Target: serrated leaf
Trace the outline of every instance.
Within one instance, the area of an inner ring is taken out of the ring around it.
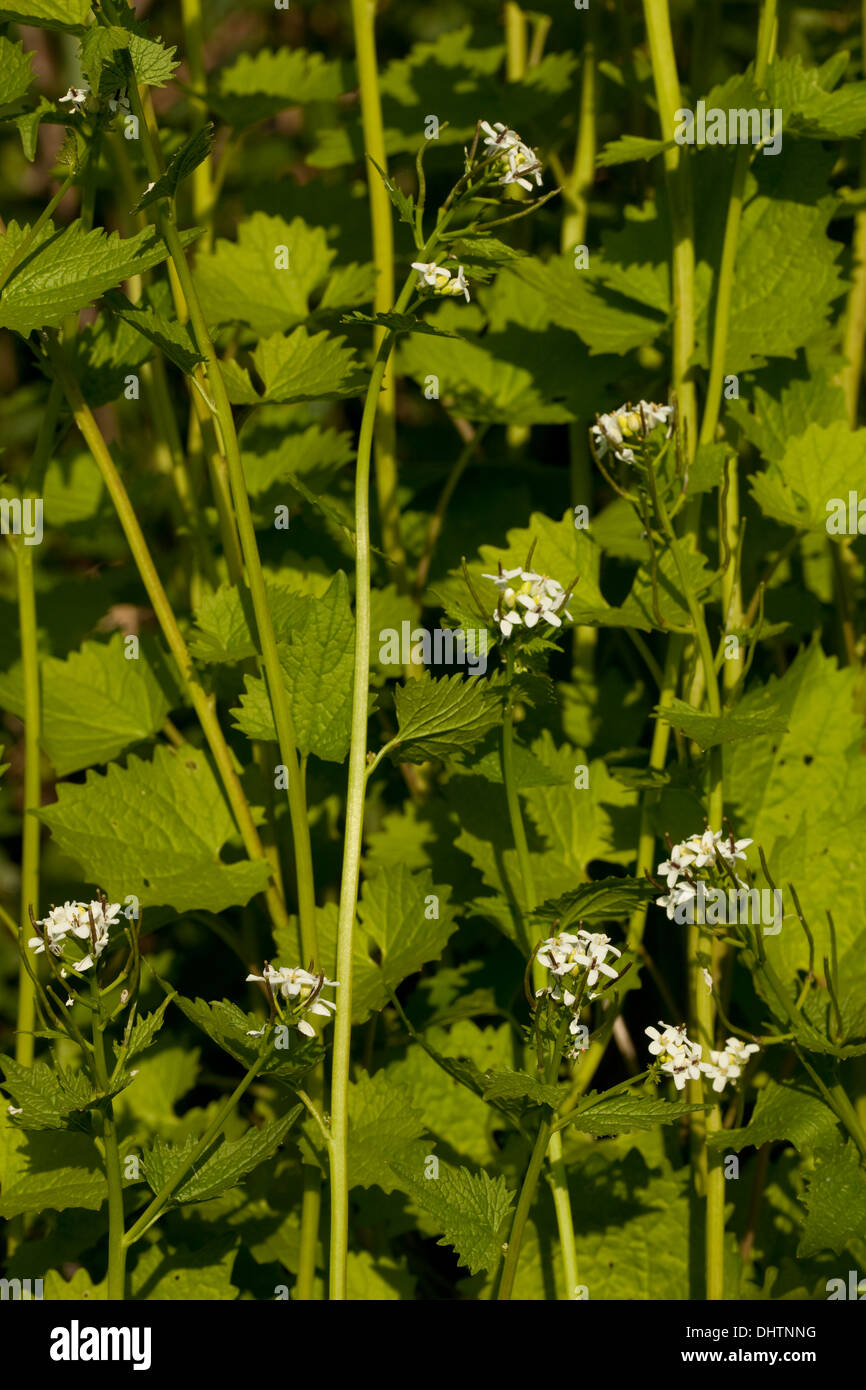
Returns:
[[[240,1292],[232,1282],[231,1276],[238,1248],[238,1236],[230,1231],[191,1250],[176,1247],[161,1240],[143,1249],[129,1274],[130,1297],[137,1300],[170,1301],[194,1301],[209,1304],[216,1301],[236,1301]]]
[[[205,755],[189,746],[175,753],[159,745],[150,763],[131,755],[125,769],[110,765],[105,776],[89,773],[83,785],[60,785],[57,803],[40,811],[58,846],[80,864],[86,881],[102,886],[111,898],[122,901],[131,893],[144,905],[168,905],[180,912],[198,908],[219,912],[232,905],[243,904],[266,886],[270,874],[266,864],[246,860],[226,865],[219,856],[225,842],[236,835],[234,822]]]
[[[723,744],[787,731],[787,723],[784,717],[769,707],[756,708],[744,714],[737,711],[725,711],[718,717],[696,709],[679,699],[672,699],[664,706],[656,707],[654,714],[695,742],[704,750]]]
[[[782,1084],[770,1078],[758,1093],[757,1102],[746,1127],[722,1131],[707,1138],[710,1148],[738,1152],[750,1145],[757,1148],[764,1144],[788,1140],[804,1155],[809,1157],[819,1150],[823,1152],[841,1145],[841,1136],[837,1118],[810,1084],[801,1079],[789,1080]]]
[[[353,1022],[361,1022],[385,1006],[390,997],[386,985],[393,989],[428,962],[439,958],[457,925],[453,909],[449,903],[450,889],[444,885],[435,884],[429,869],[413,874],[402,864],[392,871],[380,873],[364,882],[359,907],[359,926],[356,934],[353,967]]]
[[[779,462],[771,465],[766,472],[752,474],[751,493],[764,513],[788,526],[826,532],[833,518],[843,533],[849,525],[848,508],[849,491],[866,494],[866,428],[852,432],[845,421],[838,420],[829,425],[810,424],[803,434],[791,440]],[[840,504],[831,509],[833,502]]]
[[[851,1241],[861,1239],[866,1229],[866,1177],[860,1156],[853,1141],[849,1140],[843,1146],[829,1153],[822,1153],[818,1164],[808,1177],[807,1217],[797,1252],[798,1257],[806,1258],[822,1250],[830,1250],[840,1255]]]
[[[555,1109],[561,1098],[560,1090],[556,1086],[543,1084],[537,1078],[523,1072],[508,1070],[493,1071],[486,1073],[483,1094],[484,1100],[526,1101],[529,1108],[545,1105]]]
[[[165,1012],[171,1000],[171,996],[167,996],[165,1000],[154,1010],[145,1015],[138,1015],[129,1034],[128,1044],[125,1050],[126,1065],[152,1045],[158,1036],[163,1024]],[[124,1050],[120,1042],[114,1040],[114,1053],[119,1057]]]
[[[377,1185],[388,1194],[400,1186],[391,1166],[392,1159],[422,1177],[429,1144],[419,1142],[426,1131],[422,1117],[412,1106],[410,1092],[390,1079],[381,1069],[372,1076],[364,1072],[349,1088],[349,1118],[347,1159],[350,1186],[367,1187]]]
[[[3,290],[0,300],[0,325],[26,336],[35,329],[59,325],[67,315],[77,312],[126,279],[153,267],[168,258],[167,248],[154,228],[150,227],[125,240],[115,232],[108,235],[99,227],[87,232],[80,219],[58,232],[50,221],[40,232]],[[28,230],[13,221],[0,241],[0,269],[6,266],[21,245]],[[180,233],[183,244],[188,246],[199,233],[197,228]]]
[[[89,1128],[83,1116],[73,1119],[76,1113],[87,1109],[94,1099],[91,1086],[85,1074],[56,1070],[44,1062],[38,1061],[28,1068],[10,1057],[2,1057],[0,1061],[4,1077],[3,1085],[16,1102],[16,1106],[22,1113],[14,1118],[16,1127],[29,1130],[60,1130],[72,1127],[82,1129]]]
[[[48,656],[41,662],[42,728],[41,744],[59,777],[114,758],[126,748],[153,736],[163,725],[172,705],[165,691],[168,680],[164,671],[160,680],[145,652],[136,660],[126,660],[123,634],[115,634],[108,643],[88,642],[63,661]],[[0,703],[23,718],[25,711],[23,684],[19,673],[13,678],[0,676]],[[161,655],[154,646],[149,654],[161,662]]]
[[[273,116],[287,108],[319,101],[335,101],[350,85],[351,80],[344,64],[327,60],[319,53],[297,48],[284,47],[277,50],[259,49],[253,53],[242,53],[233,64],[222,69],[208,94],[209,103],[229,124],[241,129]]]
[[[104,302],[110,310],[155,346],[186,375],[191,375],[196,365],[203,360],[189,325],[165,318],[148,304],[132,304],[120,291],[110,290],[104,297]]]
[[[248,588],[225,583],[205,597],[195,616],[196,631],[190,642],[191,652],[197,660],[218,664],[239,662],[255,656],[258,649],[255,634],[255,617]],[[298,624],[305,597],[279,584],[266,582],[267,601],[277,641],[288,641]]]
[[[41,1214],[47,1209],[62,1211],[77,1207],[96,1212],[106,1199],[107,1189],[102,1159],[94,1141],[88,1134],[16,1131],[2,1114],[0,1118],[0,1217],[10,1219],[21,1214]]]
[[[258,1015],[245,1013],[227,1000],[208,1002],[199,998],[194,1000],[178,995],[174,1001],[186,1016],[220,1047],[244,1066],[248,1070],[266,1049],[267,1059],[262,1069],[262,1074],[270,1075],[294,1087],[322,1057],[323,1049],[319,1043],[290,1032],[288,1049],[274,1046],[275,1035],[272,1031],[263,1039],[252,1035],[252,1030],[261,1030],[262,1020]]]
[[[298,1104],[284,1116],[258,1127],[251,1125],[240,1139],[216,1141],[216,1146],[201,1158],[173,1192],[171,1200],[178,1203],[210,1200],[233,1187],[263,1162],[272,1157],[303,1110],[303,1106]],[[192,1135],[183,1145],[175,1145],[158,1138],[142,1158],[142,1169],[152,1190],[155,1194],[189,1158],[199,1141]]]
[[[782,890],[785,912],[781,933],[765,937],[766,949],[774,963],[783,962],[786,970],[808,965],[809,947],[796,919],[787,884],[793,882],[814,937],[818,961],[831,950],[825,909],[832,905],[840,957],[850,948],[859,933],[866,909],[866,759],[862,753],[863,725],[856,707],[853,671],[839,668],[814,645],[798,654],[783,677],[752,688],[739,703],[737,713],[746,717],[754,710],[770,707],[786,720],[789,730],[725,746],[725,794],[738,834],[747,835],[763,847],[775,884]]]
[[[452,1246],[460,1262],[474,1274],[482,1269],[495,1270],[501,1257],[507,1221],[513,1200],[503,1177],[490,1178],[485,1171],[473,1172],[464,1167],[453,1169],[441,1167],[437,1179],[421,1179],[398,1161],[391,1165],[404,1190],[432,1217],[443,1234],[438,1244]]]
[[[398,333],[413,333],[444,338],[457,339],[458,335],[448,330],[443,329],[428,320],[404,313],[384,312],[369,314],[358,311],[342,316],[341,322],[347,324],[361,324],[384,327]]]
[[[384,185],[390,199],[399,214],[400,220],[413,227],[415,222],[415,211],[414,196],[406,195],[396,182],[390,178],[378,163],[372,157],[368,155],[370,162],[374,166]]]
[[[411,333],[401,344],[399,351],[402,369],[422,385],[431,374],[439,378],[440,395],[452,402],[456,412],[473,421],[487,421],[497,423],[558,423],[573,419],[573,413],[566,405],[551,399],[529,366],[495,357],[487,340],[470,341],[467,336],[454,341],[440,341],[438,337],[422,343]]]
[[[252,361],[265,387],[261,395],[252,382],[248,371],[230,358],[222,363],[222,371],[229,397],[233,404],[258,405],[267,401],[287,403],[339,398],[363,393],[366,382],[353,349],[344,346],[346,340],[322,332],[311,335],[301,326],[286,336],[278,333],[269,338],[262,339],[252,354]]]
[[[290,640],[280,647],[280,662],[288,695],[297,746],[302,756],[311,753],[327,761],[342,762],[348,752],[351,729],[351,709],[353,685],[355,620],[349,603],[348,582],[340,570],[324,595],[295,598]],[[263,677],[246,677],[246,689],[239,708],[231,711],[236,718],[235,726],[252,739],[276,740],[276,731],[270,702]]]
[[[766,83],[770,104],[783,110],[785,134],[820,140],[841,140],[858,136],[866,127],[866,81],[847,83],[835,91],[826,90],[826,73],[822,68],[804,68],[801,55],[797,54],[790,58],[775,57],[769,66]]]
[[[61,0],[60,6],[57,0],[4,0],[0,10],[0,20],[36,26],[42,28],[72,32],[83,27],[87,22],[91,12],[91,0]]]
[[[419,677],[396,687],[394,696],[399,730],[394,740],[394,756],[403,761],[421,763],[431,758],[454,758],[461,760],[491,729],[500,725],[503,693],[493,682],[481,677],[465,679],[458,675],[436,679],[424,670]]]
[[[597,166],[608,167],[639,160],[646,161],[673,147],[674,142],[631,135],[625,135],[604,145],[596,160]]]
[[[206,317],[213,323],[236,321],[247,324],[261,337],[282,333],[308,319],[312,294],[328,277],[335,253],[329,246],[323,228],[310,226],[299,216],[288,223],[281,218],[257,212],[240,223],[236,243],[220,239],[211,253],[197,259],[195,279]],[[287,264],[282,266],[284,247]]]
[[[543,902],[532,914],[543,921],[553,920],[559,922],[559,930],[567,931],[571,925],[581,922],[599,922],[624,918],[642,904],[651,900],[658,890],[645,880],[627,878],[610,877],[582,884],[557,898]]]
[[[135,22],[130,15],[130,26],[110,25],[91,25],[81,42],[81,65],[92,91],[104,95],[126,87],[129,81],[130,63],[138,84],[161,87],[171,80],[179,64],[174,58],[175,48],[168,48],[158,39],[153,39],[133,28]]]
[[[599,1101],[593,1100],[592,1105],[569,1112],[568,1123],[584,1133],[600,1136],[651,1130],[660,1125],[672,1123],[686,1114],[705,1109],[704,1105],[641,1098],[636,1095],[618,1095]]]
[[[32,53],[24,51],[22,42],[14,42],[4,37],[0,37],[0,107],[14,106],[27,94],[33,81],[34,75],[32,68]]]
[[[162,198],[173,198],[180,183],[191,175],[197,167],[209,157],[213,146],[214,136],[214,126],[208,123],[198,129],[176,152],[169,161],[164,172],[140,198],[130,212],[137,213]]]

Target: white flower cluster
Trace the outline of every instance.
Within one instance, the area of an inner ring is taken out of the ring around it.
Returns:
[[[710,1050],[710,1062],[702,1060],[702,1046],[688,1039],[685,1025],[673,1026],[659,1020],[659,1028],[649,1027],[644,1031],[651,1040],[647,1048],[651,1055],[661,1059],[661,1070],[673,1078],[676,1088],[681,1091],[688,1080],[697,1080],[702,1074],[713,1081],[713,1091],[721,1093],[728,1081],[736,1081],[750,1055],[760,1050],[757,1044],[746,1044],[738,1038],[728,1037],[723,1051]]]
[[[83,82],[80,87],[70,87],[65,95],[58,99],[60,104],[69,104],[73,112],[77,113],[83,109],[91,89],[87,83]],[[117,89],[109,100],[109,108],[113,115],[120,109],[128,113],[131,109],[127,89]]]
[[[42,928],[42,934],[28,939],[28,945],[36,954],[48,950],[54,955],[61,956],[69,938],[88,942],[90,949],[79,959],[71,959],[70,963],[77,972],[89,969],[102,953],[109,941],[110,928],[116,924],[121,911],[120,903],[110,904],[104,899],[87,902],[66,902],[62,907],[53,907],[47,916],[35,925]]]
[[[470,299],[469,287],[461,264],[456,274],[434,262],[424,263],[412,263],[412,268],[419,272],[418,287],[431,287],[436,294],[453,297],[463,294],[468,303]]]
[[[670,423],[673,412],[673,407],[640,401],[636,407],[626,404],[611,413],[597,417],[597,423],[590,428],[597,456],[602,459],[610,450],[618,460],[633,464],[636,456],[627,441],[643,442],[658,425],[667,425],[670,434]]]
[[[322,987],[336,987],[339,982],[329,980],[323,975],[316,975],[300,967],[278,967],[265,963],[262,975],[250,974],[245,980],[265,983],[281,1012],[279,1002],[281,998],[289,1002],[293,1021],[299,1033],[307,1037],[315,1037],[315,1029],[302,1016],[305,1012],[328,1018],[336,1011],[336,1003],[320,998]],[[250,1030],[249,1036],[262,1036],[266,1030],[266,1024],[261,1030]]]
[[[493,152],[501,152],[501,159],[495,163],[500,176],[500,185],[516,183],[528,191],[532,191],[533,185],[529,176],[534,177],[536,188],[542,185],[542,167],[535,151],[525,144],[518,134],[500,122],[492,124],[482,120],[480,127],[485,135],[484,144]]]
[[[73,112],[78,112],[83,108],[90,91],[89,85],[85,83],[80,87],[70,86],[67,92],[63,97],[59,98],[59,104],[69,104]]]
[[[498,605],[492,616],[504,638],[508,638],[515,627],[523,625],[531,630],[542,617],[550,626],[559,627],[563,624],[559,614],[567,598],[567,593],[556,579],[519,568],[502,571],[497,575],[487,574],[483,576],[496,584],[500,592]],[[571,614],[563,610],[563,615],[571,621]]]
[[[695,872],[707,867],[715,866],[719,857],[732,866],[739,860],[746,860],[745,849],[754,842],[748,838],[735,840],[732,835],[724,835],[722,831],[706,830],[670,847],[670,857],[657,866],[657,873],[665,877],[668,893],[656,899],[657,905],[664,907],[668,918],[672,920],[677,907],[697,895]],[[736,878],[739,885],[745,886],[742,880]]]
[[[598,982],[600,974],[611,979],[618,979],[618,972],[607,960],[608,955],[619,959],[621,953],[604,933],[591,933],[580,927],[576,933],[563,932],[542,942],[535,957],[554,977],[553,985],[536,990],[536,997],[548,996],[554,1001],[573,1011],[569,1026],[570,1035],[575,1036],[580,1026],[580,1009],[577,1001],[582,986],[572,979],[575,989],[569,988],[568,979],[585,970],[585,986],[591,990]],[[576,1046],[568,1055],[575,1057],[583,1048]],[[587,997],[591,1001],[597,995],[590,993]]]

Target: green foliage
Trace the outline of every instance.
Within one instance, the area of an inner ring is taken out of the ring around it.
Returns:
[[[59,846],[79,863],[86,880],[101,885],[111,897],[137,896],[142,904],[170,905],[180,912],[195,907],[217,912],[234,903],[243,903],[266,886],[268,871],[264,864],[247,861],[224,863],[219,852],[234,831],[228,808],[205,756],[189,747],[175,752],[158,745],[150,762],[131,755],[124,769],[112,763],[104,776],[90,772],[82,785],[65,784],[58,788],[58,802],[40,813]]]
[[[769,52],[757,51],[763,6],[670,6],[679,105],[759,116],[754,148],[707,128],[681,147],[666,124],[674,76],[640,6],[594,6],[589,46],[584,19],[460,0],[438,19],[403,7],[311,6],[0,0],[0,328],[6,328],[0,408],[0,1215],[12,1222],[2,1276],[42,1278],[50,1301],[357,1301],[660,1301],[825,1299],[836,1271],[865,1268],[866,820],[863,333],[866,89],[857,7],[780,8]],[[744,887],[725,921],[685,927],[663,905],[688,880],[727,887],[704,831],[747,842],[730,866]],[[647,1050],[658,1029],[685,1027],[703,1050],[687,1079],[678,1042]],[[747,921],[743,900],[776,886],[782,921]],[[372,55],[354,29],[376,21]],[[782,112],[774,138],[760,115]]]

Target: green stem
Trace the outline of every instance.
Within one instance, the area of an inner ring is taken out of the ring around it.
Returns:
[[[295,861],[296,884],[301,941],[305,961],[319,962],[310,832],[287,693],[280,660],[243,470],[237,432],[216,349],[211,338],[176,225],[164,199],[157,205],[157,225],[168,249],[185,300],[197,346],[204,359],[228,468],[238,532],[254,611],[267,688],[272,708],[282,764],[287,767],[288,797]],[[152,179],[158,178],[161,161],[154,136],[147,123],[135,82],[130,86],[130,97],[139,118],[143,152]]]
[[[514,752],[513,706],[509,691],[504,717],[502,739],[502,773],[511,826],[520,864],[526,910],[522,923],[524,954],[528,955],[533,946],[528,929],[528,915],[538,903],[532,866],[515,777]],[[566,1297],[572,1299],[579,1281],[571,1204],[561,1135],[548,1124],[548,1136],[545,1152],[549,1153],[552,1190],[565,1277]],[[510,686],[514,667],[513,646],[509,646],[506,653],[507,676]],[[518,1230],[515,1266],[523,1227]],[[508,1246],[515,1243],[515,1233],[513,1229]]]
[[[682,104],[670,20],[668,0],[642,0],[663,141],[674,143],[664,152],[673,239],[673,387],[678,403],[679,418],[685,434],[685,453],[691,459],[697,442],[697,403],[691,365],[695,342],[694,237],[691,179],[688,157],[683,148],[674,142],[675,115]]]
[[[59,347],[49,336],[43,344],[55,376],[62,387],[71,408],[74,420],[98,467],[121,524],[150,603],[177,666],[187,694],[198,718],[218,770],[246,850],[251,859],[266,860],[266,856],[211,697],[206,694],[196,677],[192,659],[157,571],[133,507],[107,445],[75,379],[71,374]],[[266,890],[267,906],[276,922],[287,923],[288,919],[284,905],[272,884]]]
[[[360,869],[366,779],[371,583],[369,498],[370,468],[376,410],[388,355],[393,347],[393,335],[388,332],[379,350],[366,395],[358,444],[355,492],[356,600],[355,656],[351,736],[337,944],[337,973],[341,995],[335,1021],[332,1069],[330,1174],[331,1178],[330,1299],[346,1299],[346,1266],[348,1247],[348,1098],[351,1040],[352,975],[353,939]],[[398,312],[407,304],[412,287],[408,283],[398,304]]]
[[[719,270],[712,338],[712,350],[708,385],[700,436],[700,444],[709,444],[714,440],[720,412],[738,239],[751,149],[750,145],[744,144],[738,148],[728,206],[721,259]],[[771,53],[776,21],[777,0],[763,0],[754,73],[755,86],[759,89],[764,87]]]
[[[117,1130],[112,1098],[106,1097],[99,1108],[102,1126],[102,1138],[108,1196],[108,1255],[107,1300],[125,1300],[126,1246],[124,1242],[124,1207],[122,1173]],[[97,980],[97,972],[95,964],[92,970],[91,981],[93,1060],[97,1083],[106,1093],[109,1088],[109,1074],[106,1060],[103,1017]]]
[[[42,229],[49,220],[63,197],[70,187],[80,171],[72,171],[66,178],[58,191],[45,207],[35,222],[29,229],[18,248],[0,274],[0,292],[4,288],[33,245]]]
[[[573,167],[567,185],[563,190],[570,208],[563,220],[561,250],[567,252],[585,244],[588,220],[589,200],[595,177],[596,141],[596,66],[595,45],[590,37],[583,45],[581,56],[581,89],[578,133]],[[589,24],[594,26],[594,14],[590,11]]]
[[[238,1102],[265,1064],[268,1055],[263,1054],[256,1061],[241,1080],[221,1108],[187,1159],[174,1171],[123,1238],[124,1247],[128,1248],[138,1241],[160,1216],[172,1195],[183,1179],[205,1153]]]
[[[524,891],[525,907],[519,923],[520,937],[520,948],[524,956],[528,956],[533,944],[528,926],[528,915],[536,905],[534,879],[526,834],[517,790],[514,763],[514,741],[513,704],[509,691],[503,720],[501,754],[504,789],[511,827],[519,862]],[[510,686],[513,674],[513,648],[509,646],[506,653],[507,677]]]
[[[202,0],[181,0],[181,8],[185,42],[185,54],[191,87],[203,93],[207,87],[203,58],[205,39],[202,10]],[[206,254],[211,248],[213,232],[212,221],[214,205],[214,197],[211,174],[211,157],[197,166],[192,175],[192,194],[193,216],[195,224],[204,228],[204,233],[198,242],[197,255]],[[205,110],[193,102],[193,116],[190,134],[199,129],[205,123]]]
[[[545,1119],[540,1124],[524,1177],[506,1248],[497,1296],[497,1301],[506,1301],[512,1298],[514,1282],[518,1266],[520,1251],[527,1221],[552,1132],[552,1121]]]
[[[526,71],[528,50],[527,41],[527,19],[520,7],[514,0],[506,0],[504,17],[506,42],[506,77],[509,82],[519,81]]]
[[[41,725],[41,701],[39,677],[33,547],[24,544],[24,537],[18,536],[14,545],[17,580],[20,644],[24,693],[24,768],[20,916],[23,929],[21,948],[26,952],[30,907],[39,915],[40,826],[37,814],[41,804],[40,741]],[[30,1067],[34,1057],[35,996],[32,978],[23,966],[20,971],[15,1049],[16,1061]]]
[[[400,586],[405,586],[405,554],[400,538],[398,484],[396,456],[396,388],[393,373],[386,371],[383,377],[375,427],[375,479],[383,548],[395,565]],[[352,16],[361,101],[362,127],[366,154],[388,175],[375,36],[376,0],[352,0]],[[391,202],[382,178],[374,167],[367,169],[374,264],[376,269],[374,312],[387,312],[393,304],[395,292],[394,267],[394,237]],[[374,332],[374,353],[378,356],[386,331],[378,327]]]

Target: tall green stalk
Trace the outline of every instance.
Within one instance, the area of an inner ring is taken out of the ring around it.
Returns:
[[[849,423],[852,430],[857,428],[859,398],[862,378],[866,329],[866,209],[861,209],[855,216],[852,246],[852,280],[846,308],[843,350],[847,363],[841,374]],[[866,0],[861,1],[861,76],[866,78]],[[860,189],[866,189],[866,135],[861,140],[860,163]]]
[[[165,242],[187,306],[191,328],[204,361],[230,480],[234,510],[254,613],[267,689],[273,713],[282,764],[287,768],[288,798],[293,842],[301,944],[305,960],[319,962],[315,909],[315,897],[310,832],[288,699],[265,584],[232,409],[225,386],[219,359],[208,329],[181,241],[167,199],[157,202],[157,226]],[[130,100],[139,119],[142,147],[150,178],[155,181],[159,177],[162,162],[154,134],[149,128],[135,82],[130,85]]]
[[[709,378],[700,435],[700,444],[711,444],[715,437],[721,404],[735,265],[745,188],[752,148],[747,144],[741,144],[737,152],[727,213],[722,252],[717,284]],[[777,0],[764,0],[759,27],[754,73],[755,87],[763,88],[771,55],[776,25]]]
[[[697,440],[697,403],[691,364],[695,346],[694,225],[690,168],[687,153],[680,145],[673,143],[664,153],[673,241],[672,262],[673,301],[673,389],[677,398],[680,424],[683,431],[687,456],[692,458]],[[674,142],[675,114],[681,107],[681,95],[671,28],[668,0],[642,0],[662,137],[667,142]]]
[[[36,814],[41,806],[40,740],[41,726],[41,704],[39,680],[33,546],[25,545],[23,536],[17,536],[14,544],[17,584],[20,646],[24,696],[24,758],[20,917],[22,928],[21,949],[26,951],[30,909],[39,910],[40,824]],[[23,963],[20,968],[15,1052],[16,1060],[23,1065],[32,1065],[34,1056],[35,998],[33,982]]]
[[[126,1246],[124,1242],[124,1208],[122,1174],[117,1128],[112,1099],[108,1097],[100,1103],[97,1113],[100,1118],[101,1138],[108,1195],[108,1253],[107,1298],[112,1301],[123,1300],[125,1295]],[[97,1083],[106,1094],[109,1090],[109,1077],[104,1038],[105,1025],[99,991],[95,961],[91,973],[91,992],[93,1060]]]
[[[501,766],[510,822],[520,865],[526,911],[521,923],[524,953],[528,954],[534,945],[527,927],[529,914],[538,902],[532,866],[515,777],[514,750],[513,702],[509,691],[503,722]],[[578,1273],[575,1240],[567,1173],[563,1157],[562,1138],[560,1132],[549,1129],[548,1138],[541,1156],[542,1162],[545,1154],[550,1158],[551,1185],[563,1263],[567,1299],[573,1298],[578,1282]],[[513,645],[507,648],[507,675],[510,686],[514,668]],[[519,1244],[523,1227],[518,1227],[509,1237],[509,1245]],[[511,1296],[502,1292],[503,1285],[509,1287],[508,1279],[504,1276],[500,1284],[499,1298]],[[534,961],[534,972],[543,984],[543,969]],[[532,1172],[535,1159],[534,1152],[528,1173]]]
[[[396,458],[396,385],[393,374],[385,369],[375,425],[375,480],[383,548],[395,566],[400,584],[405,583],[405,554],[400,537],[397,463]],[[352,0],[352,17],[361,100],[362,127],[365,149],[369,159],[387,173],[387,156],[385,146],[375,35],[376,0]],[[376,271],[374,312],[387,312],[393,304],[395,293],[394,262],[394,238],[391,202],[382,178],[374,167],[368,166],[367,173],[374,263]],[[379,353],[386,331],[378,327],[374,332],[374,352]]]
[[[54,376],[64,391],[76,424],[96,463],[116,511],[150,603],[177,667],[187,695],[194,709],[218,771],[246,851],[251,859],[266,860],[266,856],[217,714],[213,698],[206,693],[197,678],[192,660],[125,487],[99,427],[66,363],[61,348],[47,336],[44,345]],[[287,909],[271,883],[266,891],[267,906],[275,923],[288,923]]]

